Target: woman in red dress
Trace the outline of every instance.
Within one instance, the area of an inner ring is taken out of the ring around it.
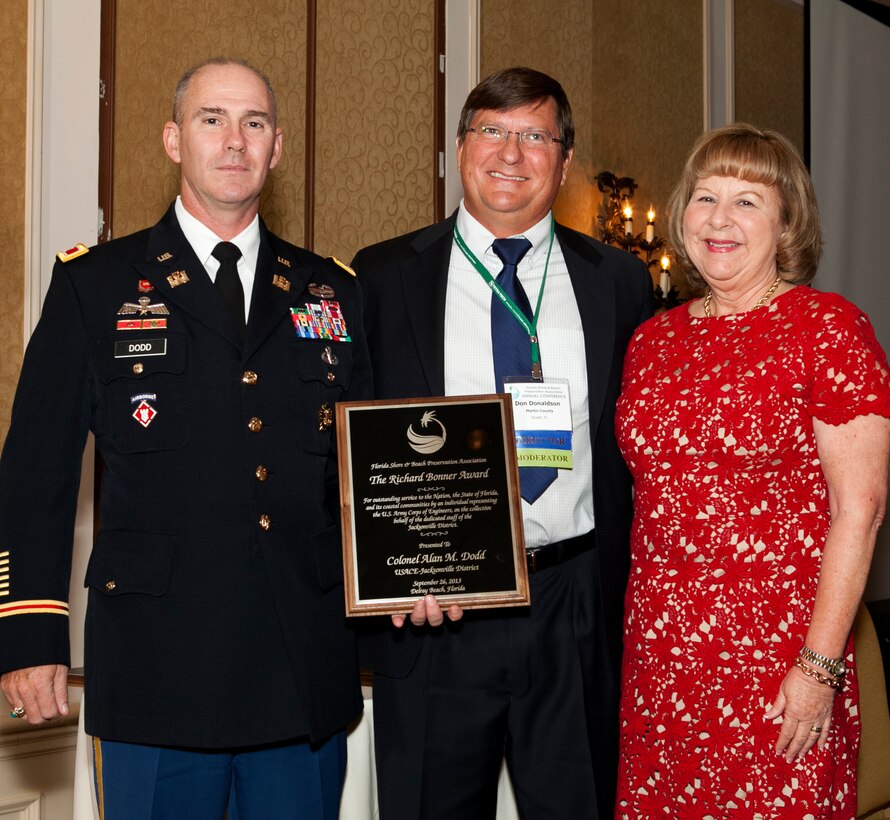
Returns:
[[[704,135],[695,146],[671,200],[671,239],[692,284],[705,296],[652,319],[638,330],[628,350],[617,422],[619,441],[635,480],[635,508],[622,687],[621,763],[617,818],[854,819],[856,759],[859,737],[856,672],[850,633],[885,506],[890,445],[890,371],[866,315],[842,297],[808,288],[821,255],[821,231],[814,192],[805,166],[789,141],[776,133],[736,124]]]

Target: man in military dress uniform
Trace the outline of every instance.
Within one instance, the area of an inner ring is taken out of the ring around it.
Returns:
[[[229,817],[336,817],[345,764],[345,726],[362,711],[355,650],[344,616],[335,459],[334,402],[369,396],[370,374],[358,287],[350,270],[275,237],[258,217],[258,196],[283,147],[269,80],[244,63],[216,58],[185,73],[176,91],[173,120],[164,126],[164,149],[181,170],[181,194],[155,227],[106,244],[60,254],[38,327],[28,347],[0,469],[0,554],[7,565],[8,585],[0,591],[0,672],[11,715],[38,724],[67,713],[66,674],[69,663],[67,594],[81,457],[88,429],[93,431],[103,462],[98,534],[86,572],[89,599],[85,635],[86,729],[95,741],[98,796],[106,818],[179,817],[220,819],[228,806]]]

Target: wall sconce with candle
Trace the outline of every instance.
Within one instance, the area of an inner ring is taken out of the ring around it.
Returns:
[[[656,211],[650,206],[646,214],[646,226],[643,232],[634,234],[634,221],[633,196],[638,186],[632,177],[618,177],[610,171],[602,171],[596,177],[599,191],[608,195],[607,202],[600,207],[596,226],[603,242],[620,248],[642,259],[648,268],[653,279],[654,297],[657,309],[665,309],[673,307],[684,301],[671,282],[670,271],[671,260],[664,240],[655,234]]]

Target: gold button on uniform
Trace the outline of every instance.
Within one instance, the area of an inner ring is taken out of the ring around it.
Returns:
[[[257,479],[262,482],[266,480],[268,476],[268,470],[264,465],[259,465],[255,471],[255,475]]]
[[[134,374],[138,375],[142,373],[144,369],[143,363],[135,363],[132,368]]]
[[[259,517],[259,524],[260,528],[267,532],[271,526],[271,520],[269,516],[264,514]]]
[[[262,420],[257,417],[252,417],[248,423],[248,427],[251,432],[258,432],[262,430],[263,424]]]
[[[334,373],[329,371],[326,376],[326,377],[329,382],[333,382],[337,379]]]
[[[241,380],[244,384],[249,385],[255,385],[258,380],[258,374],[253,371],[248,370],[243,373]]]
[[[116,588],[116,583],[114,580],[110,580],[106,582],[105,587],[107,591],[111,592],[115,590]]]

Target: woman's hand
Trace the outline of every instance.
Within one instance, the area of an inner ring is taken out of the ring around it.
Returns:
[[[803,757],[816,743],[821,749],[827,741],[836,690],[810,678],[795,666],[790,669],[781,684],[775,701],[763,717],[768,721],[782,716],[782,723],[775,749],[777,754],[784,754],[787,762],[792,763],[796,758]]]

